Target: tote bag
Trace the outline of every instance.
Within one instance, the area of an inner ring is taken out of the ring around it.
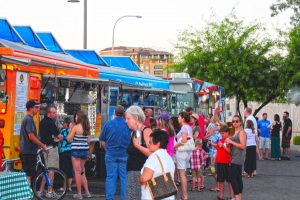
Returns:
[[[191,151],[195,149],[195,145],[194,140],[193,138],[188,136],[187,138],[187,142],[182,145],[178,147],[178,151],[184,152]],[[181,143],[181,139],[180,137],[179,143]]]
[[[161,161],[160,157],[157,155],[155,156],[158,158],[162,172],[162,175],[159,176],[151,179],[147,182],[147,185],[149,189],[152,199],[153,200],[157,200],[165,198],[171,196],[175,195],[178,191],[178,190],[172,176],[170,172],[166,173],[165,174],[164,168]]]

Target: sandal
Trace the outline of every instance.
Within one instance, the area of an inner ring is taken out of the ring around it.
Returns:
[[[191,190],[189,191],[194,192],[195,190],[195,188],[191,188]]]
[[[216,192],[220,191],[219,188],[211,188],[210,191]]]
[[[205,186],[201,186],[200,189],[203,190],[207,188]]]

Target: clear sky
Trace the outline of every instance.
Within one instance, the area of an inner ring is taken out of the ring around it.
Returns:
[[[274,27],[285,27],[289,22],[288,14],[284,14],[274,18],[269,17],[271,12],[269,6],[277,0],[152,0],[148,1],[142,0],[87,0],[88,4],[88,21],[87,25],[88,33],[88,49],[92,49],[98,51],[112,45],[112,37],[113,25],[118,18],[124,15],[141,15],[143,19],[129,18],[125,18],[118,22],[115,32],[115,46],[129,46],[150,47],[159,50],[173,51],[177,38],[178,32],[192,26],[198,29],[205,26],[207,20],[209,22],[213,12],[220,20],[225,16],[229,14],[234,7],[237,17],[244,19],[248,23],[256,20],[265,24],[271,32]],[[83,0],[79,3],[68,3],[67,0],[0,0],[0,18],[7,18],[12,25],[30,25],[35,31],[44,32],[52,32],[64,49],[83,49]]]

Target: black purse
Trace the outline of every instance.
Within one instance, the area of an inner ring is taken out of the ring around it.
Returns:
[[[147,185],[149,189],[151,196],[153,200],[157,200],[161,199],[174,195],[178,192],[178,190],[175,183],[173,178],[170,172],[166,173],[165,174],[164,168],[161,161],[160,157],[157,155],[156,155],[159,161],[162,171],[162,175],[161,175],[157,177],[153,178],[147,182]]]

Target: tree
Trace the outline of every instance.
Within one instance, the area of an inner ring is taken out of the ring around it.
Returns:
[[[275,49],[278,43],[260,34],[264,30],[261,24],[255,23],[245,26],[243,21],[237,19],[235,15],[231,14],[230,16],[226,17],[220,22],[211,22],[201,31],[190,29],[184,31],[178,36],[179,56],[180,58],[174,66],[176,71],[186,71],[193,76],[199,79],[211,82],[224,87],[228,97],[236,97],[239,106],[241,101],[246,108],[249,101],[257,101],[262,103],[255,111],[254,115],[258,113],[265,105],[279,97],[284,97],[290,85],[289,80],[290,75],[285,65],[285,59]],[[241,116],[239,107],[236,108]]]
[[[291,25],[295,26],[299,26],[300,24],[300,1],[298,0],[277,0],[277,3],[271,5],[270,8],[272,10],[271,17],[279,15],[280,13],[285,11],[288,10],[292,10],[293,12],[292,16],[290,17],[290,21]]]

